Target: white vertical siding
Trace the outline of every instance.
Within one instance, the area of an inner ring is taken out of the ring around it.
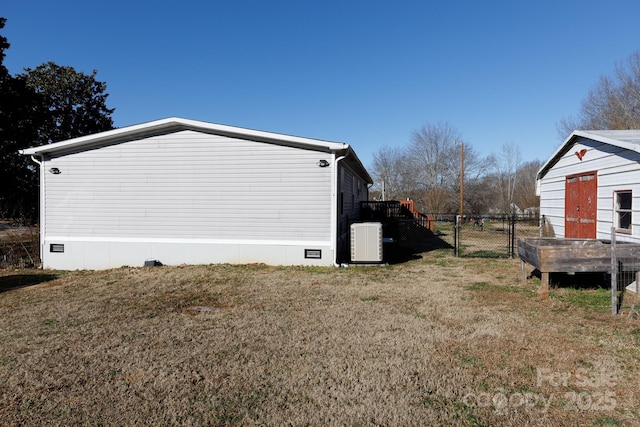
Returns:
[[[618,239],[632,241],[640,241],[640,168],[640,154],[632,151],[584,138],[578,138],[576,142],[553,166],[540,181],[540,214],[544,215],[553,227],[556,236],[564,238],[565,204],[565,182],[566,176],[592,171],[596,171],[598,181],[597,204],[597,239],[610,239],[614,216],[614,192],[621,190],[631,190],[633,194],[632,234],[619,234]],[[587,149],[586,153],[581,161],[575,153]]]

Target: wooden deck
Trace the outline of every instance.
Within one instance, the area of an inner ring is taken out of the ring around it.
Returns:
[[[568,273],[591,272],[611,272],[611,260],[612,250],[610,242],[601,240],[591,239],[536,238],[535,238],[523,238],[518,240],[518,254],[521,260],[522,280],[526,282],[527,274],[527,263],[540,271],[542,280],[540,292],[542,298],[547,298],[549,289],[549,274],[559,272]],[[616,247],[616,252],[618,271],[633,271],[637,268],[638,260],[640,256],[640,244],[617,242]]]

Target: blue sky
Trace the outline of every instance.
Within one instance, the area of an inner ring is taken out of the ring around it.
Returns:
[[[107,83],[108,103],[117,127],[174,116],[351,144],[365,165],[371,169],[373,154],[385,147],[405,147],[413,131],[428,123],[446,122],[463,133],[464,140],[484,156],[499,152],[504,142],[520,146],[523,161],[548,159],[562,141],[555,127],[563,117],[576,115],[581,101],[603,74],[613,74],[614,66],[640,47],[640,1],[605,1],[401,1],[189,1],[175,2],[10,0],[0,10],[8,22],[2,33],[11,44],[4,63],[12,74],[51,61],[89,73],[96,68],[98,79]]]

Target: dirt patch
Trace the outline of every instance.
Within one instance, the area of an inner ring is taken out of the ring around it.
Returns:
[[[370,425],[624,425],[640,423],[637,407],[640,366],[640,323],[625,315],[612,318],[606,310],[578,304],[561,289],[547,301],[537,299],[537,281],[519,284],[519,260],[451,258],[449,251],[433,251],[405,264],[371,268],[318,268],[216,265],[187,267],[125,268],[99,272],[52,273],[56,286],[25,287],[0,293],[0,424],[59,424]]]

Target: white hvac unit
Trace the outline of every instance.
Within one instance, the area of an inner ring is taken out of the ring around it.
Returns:
[[[351,239],[351,262],[365,262],[374,263],[383,261],[383,237],[382,224],[378,222],[366,222],[362,223],[355,223],[351,225],[350,233]]]

